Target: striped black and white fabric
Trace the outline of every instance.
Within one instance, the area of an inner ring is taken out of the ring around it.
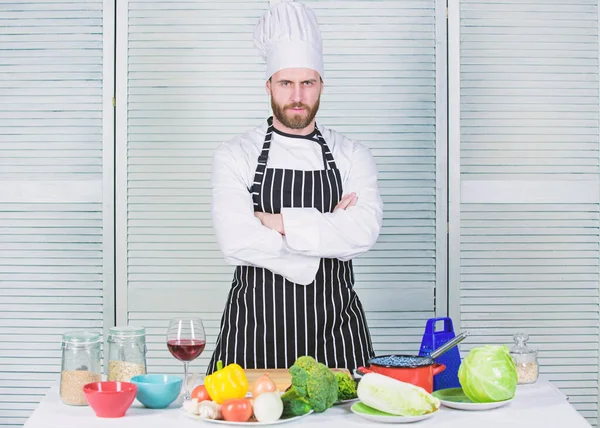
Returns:
[[[298,285],[265,268],[246,266],[237,266],[221,323],[215,351],[208,367],[208,374],[216,370],[216,362],[222,360],[224,365],[236,363],[245,368],[289,368],[299,356],[310,355],[330,367],[354,369],[365,364],[374,354],[363,308],[353,288],[354,280],[352,261],[342,261],[338,259],[322,259],[314,281],[308,285]],[[267,131],[255,174],[254,183],[251,190],[256,212],[279,213],[282,207],[313,207],[322,212],[332,212],[343,195],[341,176],[334,159],[319,130],[305,137],[322,145],[324,169],[312,171],[267,168],[270,145],[274,128],[270,117]]]

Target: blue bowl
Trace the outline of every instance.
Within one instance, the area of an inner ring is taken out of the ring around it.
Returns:
[[[130,381],[138,387],[136,398],[146,407],[156,409],[166,408],[177,399],[180,393],[183,381],[180,377],[158,374],[147,374],[132,377]]]

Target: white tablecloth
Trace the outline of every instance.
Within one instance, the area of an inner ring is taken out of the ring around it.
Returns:
[[[568,428],[577,428],[590,427],[589,423],[576,411],[561,392],[547,381],[540,379],[536,384],[519,386],[514,400],[504,407],[486,411],[462,411],[449,409],[443,406],[433,417],[410,425],[414,427],[430,428],[541,428],[545,427]],[[196,428],[200,426],[214,428],[232,426],[205,422],[187,417],[183,413],[180,402],[176,402],[167,409],[159,410],[146,409],[136,400],[124,418],[112,419],[97,418],[90,407],[76,407],[64,405],[60,400],[57,387],[52,387],[26,424],[24,428]],[[351,403],[336,406],[320,414],[312,414],[300,419],[275,427],[304,427],[323,426],[335,428],[370,427],[383,427],[387,425],[365,420],[350,411]]]

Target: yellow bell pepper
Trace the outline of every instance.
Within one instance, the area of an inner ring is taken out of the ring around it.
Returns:
[[[221,405],[225,400],[243,398],[248,393],[248,382],[243,368],[239,365],[234,363],[227,365],[224,369],[222,361],[217,361],[217,371],[205,377],[204,384],[211,399]]]

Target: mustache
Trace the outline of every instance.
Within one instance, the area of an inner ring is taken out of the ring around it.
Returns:
[[[309,110],[310,110],[310,107],[308,105],[301,103],[292,103],[294,104],[289,104],[284,107],[284,109],[297,108],[303,108]]]

